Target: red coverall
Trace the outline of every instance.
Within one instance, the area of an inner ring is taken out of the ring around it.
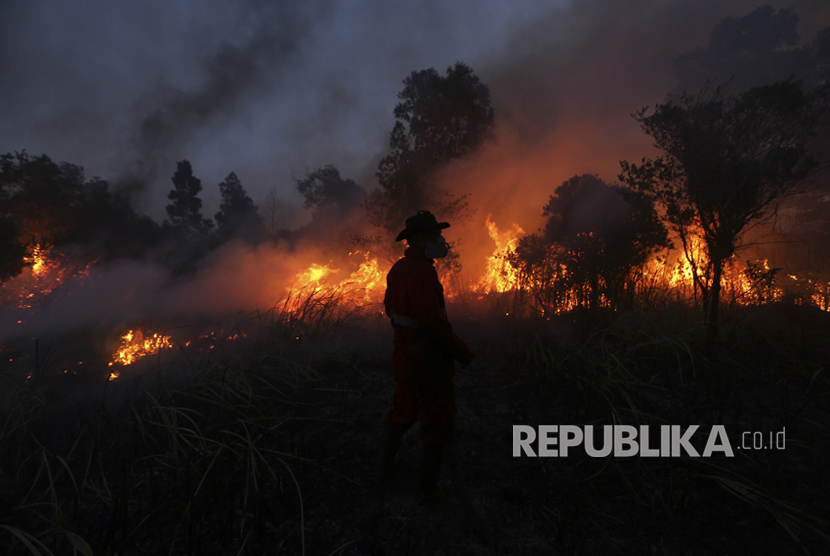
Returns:
[[[454,333],[446,315],[443,291],[432,260],[408,247],[404,256],[393,266],[388,275],[385,302],[386,313],[392,320],[394,335],[393,368],[396,384],[392,408],[387,417],[387,425],[405,425],[420,420],[420,435],[424,445],[449,441],[452,434],[457,411],[456,406],[453,379],[455,372],[454,359],[467,365],[473,356],[466,344]]]

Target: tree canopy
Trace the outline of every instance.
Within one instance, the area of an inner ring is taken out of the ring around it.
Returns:
[[[372,222],[391,233],[401,226],[405,218],[419,209],[429,208],[447,219],[456,215],[466,206],[464,198],[453,195],[442,189],[435,179],[436,172],[449,162],[473,152],[491,135],[494,119],[488,89],[465,63],[458,62],[442,76],[433,68],[413,72],[404,81],[404,88],[398,95],[399,102],[394,109],[395,123],[389,139],[390,152],[379,163],[377,175],[381,189],[372,193],[368,204]]]
[[[543,216],[547,218],[542,234],[525,236],[520,240],[513,261],[537,291],[538,298],[547,311],[574,304],[592,309],[598,307],[602,298],[610,305],[615,307],[626,302],[632,270],[646,263],[658,249],[668,247],[666,230],[660,222],[651,202],[642,195],[608,184],[594,174],[575,175],[559,186],[543,208]]]
[[[0,220],[4,221],[1,232],[4,255],[4,277],[10,277],[21,271],[22,263],[11,262],[20,257],[21,248],[28,257],[36,246],[42,249],[53,246],[80,245],[93,246],[97,257],[135,256],[142,253],[158,239],[158,227],[147,217],[136,214],[126,196],[111,192],[106,181],[96,177],[87,179],[83,168],[66,162],[56,163],[46,155],[32,156],[24,152],[0,154]]]
[[[26,247],[20,240],[19,234],[13,219],[8,217],[0,217],[0,283],[19,274],[25,266],[24,258],[26,257],[27,251]]]
[[[198,195],[202,189],[201,181],[194,176],[190,162],[185,159],[177,163],[177,169],[172,178],[174,186],[168,194],[168,198],[171,202],[166,209],[169,219],[169,225],[178,233],[189,241],[198,243],[205,240],[213,226],[213,221],[201,217],[202,202]]]
[[[351,251],[359,232],[365,226],[365,213],[361,209],[367,193],[354,180],[342,177],[339,170],[333,165],[327,165],[313,170],[306,170],[302,177],[295,178],[297,189],[305,199],[305,207],[311,210],[311,220],[299,230],[297,236],[319,240],[329,251]]]
[[[221,198],[220,209],[215,215],[217,226],[216,237],[220,243],[234,237],[238,237],[251,243],[256,243],[264,238],[265,231],[263,222],[252,199],[248,195],[235,173],[231,172],[219,186]]]
[[[303,196],[305,200],[304,205],[316,212],[332,210],[336,211],[349,212],[359,205],[365,199],[365,192],[354,180],[342,178],[338,169],[330,164],[314,170],[307,170],[302,177],[295,180],[298,190]]]
[[[742,17],[728,17],[719,22],[712,30],[707,45],[682,54],[674,60],[672,70],[678,81],[678,90],[699,90],[707,81],[729,82],[730,90],[737,92],[744,91],[752,87],[767,85],[794,77],[804,82],[809,89],[830,77],[830,28],[822,29],[810,43],[802,43],[797,28],[798,16],[794,8],[778,9],[765,5]]]
[[[647,107],[634,115],[644,132],[653,137],[655,145],[663,154],[653,159],[643,159],[641,165],[622,161],[621,180],[656,203],[663,210],[664,218],[680,239],[694,271],[694,278],[703,296],[709,338],[716,336],[721,276],[725,262],[739,249],[743,233],[752,225],[763,219],[777,202],[797,191],[798,184],[816,165],[805,144],[826,104],[825,92],[805,93],[800,83],[789,80],[771,85],[754,88],[737,95],[727,95],[722,87],[658,104],[650,114]],[[696,234],[705,246],[703,255],[694,253],[690,243]]]

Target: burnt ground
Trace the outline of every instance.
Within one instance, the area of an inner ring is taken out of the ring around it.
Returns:
[[[388,329],[379,324],[342,330],[333,336],[309,340],[281,331],[242,345],[228,342],[203,355],[183,349],[168,361],[145,362],[111,385],[110,395],[120,390],[119,404],[87,404],[74,424],[47,411],[5,442],[2,497],[10,504],[32,501],[10,479],[64,497],[61,528],[21,507],[0,513],[0,522],[31,532],[57,554],[67,550],[66,529],[86,539],[95,554],[139,554],[542,555],[659,554],[693,556],[756,554],[824,554],[830,544],[830,480],[826,471],[830,458],[827,317],[800,313],[793,318],[810,324],[800,329],[768,325],[754,316],[725,331],[722,345],[702,346],[690,335],[674,336],[675,321],[655,322],[654,315],[592,331],[570,323],[495,322],[487,331],[480,321],[456,326],[475,348],[477,361],[456,376],[459,411],[456,436],[444,464],[442,484],[446,496],[437,502],[425,500],[416,487],[422,452],[416,427],[406,435],[393,481],[382,486],[378,479],[386,416],[393,387]],[[786,432],[785,449],[739,450],[732,459],[716,453],[710,458],[588,458],[580,447],[563,458],[512,457],[512,425],[615,424],[724,426],[735,448],[743,431]],[[75,471],[73,485],[50,489],[31,454],[24,453],[34,437]],[[29,553],[20,542],[11,554]]]

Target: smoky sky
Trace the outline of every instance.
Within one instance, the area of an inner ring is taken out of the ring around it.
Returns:
[[[413,71],[433,67],[442,72],[457,61],[467,62],[489,87],[496,114],[497,140],[479,159],[458,165],[447,174],[476,203],[516,212],[539,213],[553,187],[572,175],[595,172],[612,181],[619,159],[645,156],[650,145],[629,114],[660,101],[679,84],[671,66],[679,55],[705,46],[715,25],[726,17],[743,17],[763,3],[739,0],[517,1],[390,2],[385,0],[311,1],[295,2],[144,0],[140,2],[5,0],[0,5],[0,152],[27,151],[84,166],[87,171],[131,192],[138,209],[160,220],[177,160],[188,159],[203,184],[206,216],[218,206],[218,184],[233,170],[258,204],[273,187],[287,204],[303,205],[292,178],[329,163],[368,190],[375,187],[374,170],[384,153],[402,80]],[[769,2],[774,8],[794,7],[801,40],[811,40],[816,31],[830,25],[830,11],[825,2],[803,0],[796,2]],[[519,191],[521,200],[506,198]]]

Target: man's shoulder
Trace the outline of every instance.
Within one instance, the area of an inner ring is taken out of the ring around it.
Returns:
[[[435,270],[431,260],[424,257],[408,256],[404,256],[397,261],[392,267],[390,271],[424,271]]]
[[[435,275],[435,269],[431,260],[421,257],[416,257],[406,256],[398,260],[391,268],[387,276],[393,280],[405,280],[413,278],[422,277],[428,279]]]

